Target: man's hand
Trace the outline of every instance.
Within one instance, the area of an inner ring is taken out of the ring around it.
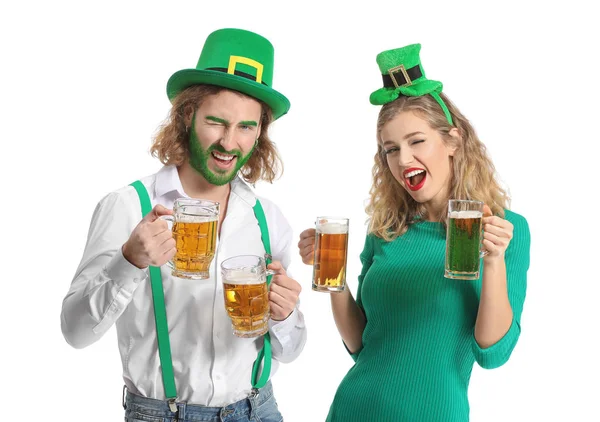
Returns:
[[[176,243],[166,221],[161,219],[160,216],[165,215],[172,215],[173,211],[161,205],[156,205],[151,212],[148,213],[134,229],[129,238],[122,248],[123,255],[130,263],[139,268],[143,269],[151,265],[159,267],[167,262],[175,255],[176,249]]]
[[[279,261],[273,261],[267,268],[276,271],[271,281],[269,295],[269,302],[272,320],[279,321],[286,319],[293,311],[298,301],[301,290],[300,284],[296,281],[287,276],[286,272]]]

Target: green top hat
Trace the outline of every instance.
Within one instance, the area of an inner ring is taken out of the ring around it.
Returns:
[[[271,107],[275,120],[287,113],[290,107],[290,102],[286,97],[272,88],[274,56],[274,49],[271,43],[265,38],[255,33],[246,30],[226,28],[214,31],[207,37],[195,69],[184,69],[173,74],[169,79],[167,85],[167,95],[171,101],[183,90],[191,85],[202,84],[216,85],[241,92],[264,102]]]
[[[405,47],[384,51],[377,55],[376,61],[382,74],[383,82],[383,87],[373,92],[370,96],[370,102],[374,105],[384,105],[397,99],[400,95],[409,96],[419,96],[430,94],[440,105],[444,112],[449,123],[452,124],[452,119],[447,107],[439,95],[442,92],[443,84],[438,81],[427,79],[425,72],[422,66],[419,54],[421,48],[421,44],[412,44]]]

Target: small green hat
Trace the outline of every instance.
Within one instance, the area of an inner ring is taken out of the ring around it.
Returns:
[[[439,95],[442,92],[443,84],[438,81],[427,79],[425,72],[422,66],[419,54],[421,48],[421,44],[412,44],[404,47],[385,51],[378,54],[376,60],[382,74],[383,82],[383,87],[373,92],[370,96],[370,102],[374,105],[383,105],[395,100],[401,95],[408,96],[419,96],[430,94],[440,105],[444,112],[449,123],[452,124],[452,119],[447,107]]]
[[[202,84],[216,85],[241,92],[264,102],[271,107],[275,120],[287,113],[290,107],[290,102],[286,97],[272,88],[274,56],[274,49],[271,43],[265,38],[255,33],[240,29],[225,28],[210,33],[205,42],[195,69],[184,69],[173,74],[169,79],[167,85],[167,94],[170,101],[186,88],[193,85]]]

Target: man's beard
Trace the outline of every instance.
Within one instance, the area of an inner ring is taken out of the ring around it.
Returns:
[[[250,158],[256,145],[256,143],[252,148],[247,155],[243,156],[241,151],[237,149],[229,151],[225,150],[219,143],[213,144],[206,149],[203,149],[195,131],[195,114],[192,122],[189,140],[189,144],[190,156],[189,161],[191,166],[210,183],[217,186],[222,186],[228,184],[236,177],[238,172],[247,162]],[[236,160],[234,168],[229,170],[218,170],[214,171],[208,168],[208,163],[213,151],[235,156],[232,160]]]

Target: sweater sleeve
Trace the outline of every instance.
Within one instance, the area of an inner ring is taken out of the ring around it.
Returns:
[[[358,278],[358,282],[356,302],[358,306],[366,317],[366,314],[362,302],[362,283],[366,275],[372,264],[373,260],[374,249],[373,244],[373,235],[367,235],[363,249],[362,253],[360,255],[360,259],[362,264],[362,268],[361,273]],[[344,342],[344,345],[354,361],[356,361],[362,349],[362,347],[354,353],[350,353]]]
[[[517,342],[521,332],[521,326],[520,321],[526,294],[527,274],[530,262],[530,233],[527,221],[524,217],[507,210],[505,218],[514,225],[513,237],[506,251],[505,256],[508,295],[513,314],[513,319],[510,327],[506,334],[496,343],[484,349],[478,345],[473,334],[471,343],[475,359],[482,368],[493,369],[501,366],[507,362]]]

